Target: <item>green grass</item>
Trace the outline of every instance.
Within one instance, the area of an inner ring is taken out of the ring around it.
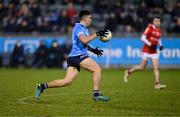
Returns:
[[[74,115],[75,116],[81,115],[82,116],[88,115],[89,116],[106,116],[127,115],[140,116],[138,115],[147,116],[149,115],[154,116],[170,116],[174,115],[175,116],[180,115],[180,70],[161,70],[160,72],[161,82],[167,85],[167,88],[163,90],[154,90],[153,77],[152,70],[147,70],[133,74],[130,78],[129,82],[125,84],[122,79],[124,71],[119,69],[103,70],[102,75],[101,89],[104,94],[110,97],[111,100],[108,102],[96,102],[92,101],[92,81],[91,74],[87,72],[82,70],[75,81],[71,86],[56,89],[52,89],[46,90],[39,101],[36,101],[34,98],[35,86],[36,82],[43,82],[50,81],[55,79],[62,78],[65,74],[65,70],[51,69],[52,70],[46,69],[0,69],[0,116],[57,116],[63,115],[70,116]]]

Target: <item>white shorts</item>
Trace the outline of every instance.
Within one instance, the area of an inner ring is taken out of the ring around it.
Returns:
[[[150,59],[148,58],[153,59],[159,59],[159,57],[158,53],[155,53],[151,54],[144,52],[142,52],[142,59]]]

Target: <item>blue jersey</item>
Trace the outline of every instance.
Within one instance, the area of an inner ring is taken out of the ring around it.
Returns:
[[[72,34],[72,48],[70,53],[69,56],[70,57],[82,55],[88,55],[87,48],[87,46],[80,41],[79,36],[82,35],[88,36],[90,35],[89,32],[88,28],[84,25],[80,23],[76,23],[73,29]]]

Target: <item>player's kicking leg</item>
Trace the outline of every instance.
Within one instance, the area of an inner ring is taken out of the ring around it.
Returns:
[[[93,91],[94,89],[93,93],[93,97],[94,101],[109,101],[109,98],[105,96],[102,95],[99,90],[101,75],[101,69],[99,65],[93,60],[91,58],[87,58],[81,62],[80,65],[80,66],[86,70],[91,72],[93,75]]]
[[[155,87],[153,88],[158,89],[162,89],[166,87],[166,85],[164,85],[160,84],[159,73],[159,64],[158,59],[151,59],[154,69],[154,73],[155,83]]]
[[[74,67],[68,67],[67,70],[66,75],[64,79],[60,79],[56,80],[46,83],[41,84],[39,83],[38,82],[37,87],[35,95],[36,99],[39,99],[41,94],[42,94],[45,89],[50,88],[54,88],[66,86],[71,85],[72,82],[75,78],[78,73],[78,70]]]
[[[144,69],[147,63],[147,59],[145,58],[144,58],[140,61],[142,62],[138,65],[133,66],[132,68],[128,69],[125,70],[124,77],[123,78],[125,83],[129,82],[128,81],[128,79],[129,75],[137,71],[142,70]]]

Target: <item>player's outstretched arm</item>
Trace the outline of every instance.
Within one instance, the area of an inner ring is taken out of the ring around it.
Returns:
[[[79,37],[80,41],[84,44],[87,44],[98,36],[106,36],[108,34],[108,30],[100,30],[95,33],[89,36],[81,35]]]
[[[87,45],[87,47],[88,51],[94,52],[93,51],[94,47],[93,49],[90,45]]]
[[[99,36],[105,36],[105,38],[108,33],[108,30],[106,29],[103,30],[100,30],[96,32],[96,35]]]
[[[93,34],[89,36],[81,35],[80,34],[79,38],[82,43],[86,45],[87,44],[91,41],[97,37],[96,33]]]
[[[88,45],[87,46],[88,50],[92,52],[98,56],[99,57],[103,55],[103,50],[97,48],[99,47],[96,47],[95,49]]]

